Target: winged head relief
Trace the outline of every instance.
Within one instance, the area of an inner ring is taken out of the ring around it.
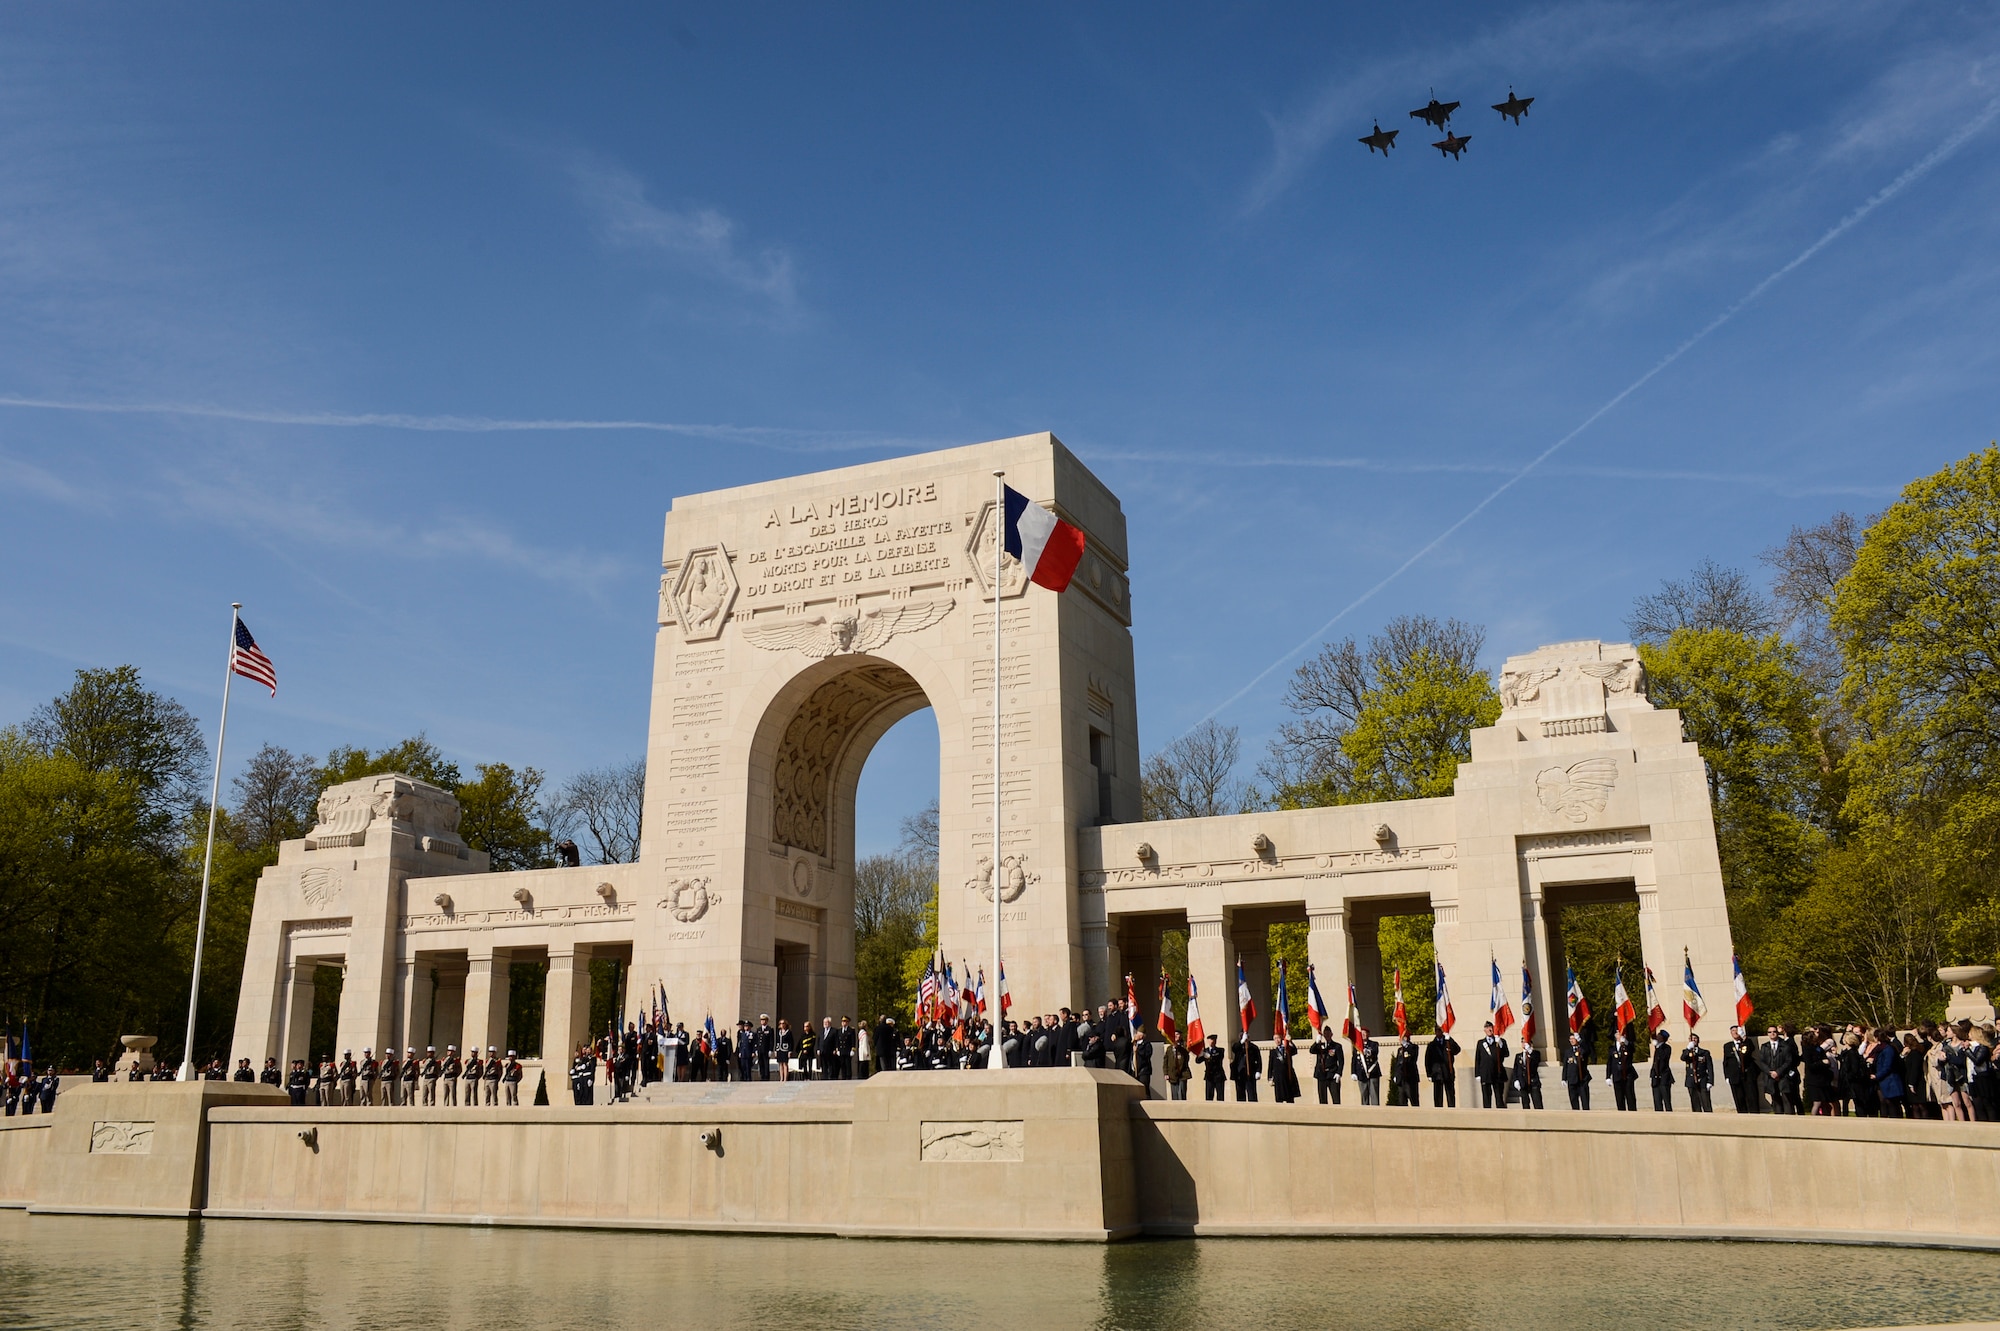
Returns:
[[[877,649],[899,633],[916,632],[940,622],[956,604],[952,597],[887,602],[875,607],[775,622],[749,622],[741,626],[745,639],[753,645],[771,651],[799,650],[816,659],[844,653],[864,653]]]
[[[1549,767],[1536,775],[1536,790],[1539,801],[1546,810],[1575,823],[1583,823],[1592,813],[1603,812],[1617,778],[1616,760],[1608,758],[1592,758],[1563,767]]]

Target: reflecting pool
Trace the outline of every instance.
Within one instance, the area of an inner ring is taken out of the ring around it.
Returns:
[[[1843,1328],[2000,1318],[2000,1255],[1899,1249],[1712,1242],[1502,1240],[1172,1240],[1105,1246],[890,1241],[227,1220],[197,1224],[162,1220],[35,1216],[0,1210],[0,1328],[325,1328],[511,1331],[516,1328],[804,1328],[1191,1328],[1563,1328]]]

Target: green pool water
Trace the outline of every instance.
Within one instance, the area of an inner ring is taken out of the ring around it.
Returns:
[[[1844,1328],[2000,1318],[2000,1255],[1921,1250],[1713,1242],[1486,1240],[1174,1240],[1102,1246],[883,1241],[324,1223],[49,1217],[0,1210],[0,1328],[41,1328],[337,1328],[508,1331],[518,1328],[803,1328],[1230,1328],[1564,1328]]]

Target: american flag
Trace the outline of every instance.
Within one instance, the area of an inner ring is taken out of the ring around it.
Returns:
[[[265,685],[275,698],[276,675],[273,664],[258,647],[249,630],[239,617],[235,623],[234,642],[231,649],[229,665],[231,671],[235,674]]]
[[[927,958],[925,970],[921,976],[918,993],[918,1018],[921,1023],[930,1019],[938,993],[938,976],[933,964],[933,959]]]

